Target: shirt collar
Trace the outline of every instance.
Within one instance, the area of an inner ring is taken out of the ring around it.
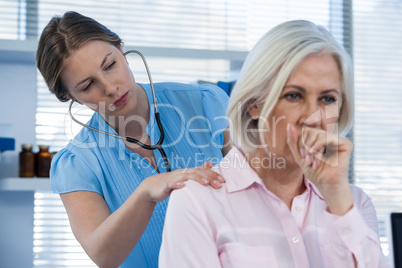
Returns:
[[[307,193],[312,192],[312,194],[313,194],[317,195],[320,199],[324,200],[323,196],[321,194],[318,189],[308,178],[304,178],[304,182],[306,186],[306,191]]]
[[[256,172],[252,169],[244,155],[237,147],[233,146],[229,152],[214,169],[218,172],[225,178],[231,178],[226,181],[226,186],[228,193],[240,191],[245,189],[252,185],[253,183],[257,183],[265,187],[261,179]],[[320,199],[324,200],[321,194],[317,188],[308,178],[304,177],[304,182],[306,186],[306,190],[304,194],[307,196],[311,193],[317,195]]]
[[[239,149],[234,146],[224,158],[220,162],[215,168],[224,178],[231,178],[226,181],[226,186],[228,193],[244,190],[254,183],[263,184],[260,178],[256,172],[252,169],[247,160]]]

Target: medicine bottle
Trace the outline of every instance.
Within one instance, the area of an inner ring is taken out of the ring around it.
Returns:
[[[22,177],[34,177],[35,175],[35,155],[32,151],[32,145],[30,144],[22,144],[22,150],[19,155],[19,176]]]
[[[36,160],[35,158],[36,166],[36,176],[39,177],[49,177],[49,174],[51,162],[51,154],[49,151],[49,146],[47,145],[39,145],[39,150],[40,150],[36,155]]]

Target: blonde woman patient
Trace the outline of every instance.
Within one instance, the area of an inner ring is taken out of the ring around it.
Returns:
[[[159,261],[160,267],[327,267],[388,267],[380,246],[376,213],[370,198],[359,188],[349,183],[348,176],[353,143],[345,137],[353,122],[353,68],[351,58],[327,30],[311,22],[302,20],[285,22],[273,28],[262,37],[248,55],[230,99],[227,113],[231,124],[231,134],[235,145],[231,150],[213,170],[220,174],[227,182],[221,189],[213,190],[191,181],[186,182],[186,187],[172,193],[166,215]]]

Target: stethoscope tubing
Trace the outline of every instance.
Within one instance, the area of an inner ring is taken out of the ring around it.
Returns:
[[[71,110],[73,103],[77,100],[72,99],[69,106],[69,114],[72,120],[82,126],[97,132],[110,136],[120,139],[125,140],[128,142],[136,144],[145,149],[149,150],[153,150],[157,149],[160,153],[166,166],[166,171],[169,172],[171,171],[170,165],[166,154],[162,146],[164,139],[165,135],[163,127],[161,121],[157,106],[157,101],[154,90],[152,78],[145,58],[142,53],[136,50],[130,50],[122,54],[125,56],[130,53],[135,53],[139,55],[142,59],[144,63],[150,83],[153,98],[154,108],[154,116],[158,126],[160,133],[160,137],[157,143],[153,145],[148,145],[134,138],[126,136],[122,136],[104,131],[99,129],[94,128],[86,124],[81,122],[75,118],[72,114]]]
[[[154,105],[155,113],[158,113],[157,102],[156,95],[155,97],[155,92],[153,84],[153,82],[149,69],[147,62],[143,54],[140,52],[136,50],[128,50],[130,51],[126,51],[123,55],[125,56],[131,53],[135,53],[139,55],[142,59],[146,69],[149,81],[150,81],[151,91],[152,91],[153,101]]]

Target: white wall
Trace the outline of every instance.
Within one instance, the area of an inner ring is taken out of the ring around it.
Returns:
[[[34,192],[32,191],[0,191],[0,238],[0,267],[5,268],[25,267],[27,268],[32,267],[33,263],[33,220]]]
[[[37,72],[33,58],[33,53],[6,52],[0,51],[0,136],[14,137],[16,141],[16,147],[14,151],[6,151],[1,154],[0,163],[0,179],[7,177],[18,177],[19,169],[19,154],[22,143],[28,143],[35,144],[35,125]],[[20,267],[32,267],[33,259],[33,213],[34,191],[17,191],[9,192],[0,190],[0,266],[5,268]],[[10,58],[17,61],[10,62]]]
[[[18,177],[18,155],[21,149],[21,144],[28,143],[35,145],[35,129],[36,93],[37,73],[35,63],[31,61],[16,63],[11,63],[0,56],[0,132],[0,136],[12,134],[16,141],[16,147],[14,151],[6,151],[1,155],[0,162],[0,178],[11,177]]]

